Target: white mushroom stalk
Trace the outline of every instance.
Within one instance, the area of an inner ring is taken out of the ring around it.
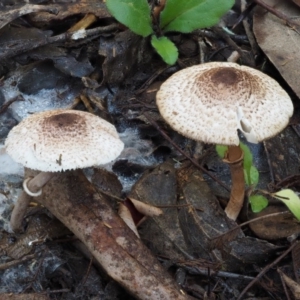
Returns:
[[[176,131],[189,138],[207,143],[235,146],[239,145],[238,129],[242,132],[249,142],[256,143],[275,136],[288,125],[289,120],[293,113],[293,105],[289,96],[274,79],[255,69],[233,63],[223,62],[213,62],[190,67],[176,73],[163,83],[157,94],[157,105],[162,116],[169,125]],[[235,220],[243,203],[244,194],[239,192],[239,197],[231,195],[228,207],[238,207],[234,213],[229,208],[225,211],[230,218]],[[237,186],[241,189],[243,178],[234,176],[239,182],[234,181],[233,186]],[[240,204],[232,206],[232,199]],[[229,152],[233,149],[229,146]]]
[[[20,195],[15,205],[11,215],[10,224],[13,231],[19,231],[21,228],[22,222],[27,210],[29,204],[33,196],[34,197],[39,197],[42,193],[42,187],[56,174],[51,172],[42,172],[32,178],[32,177],[26,178],[23,183],[23,190]]]
[[[18,200],[12,213],[11,222],[11,226],[14,231],[20,229],[23,217],[31,196],[40,196],[42,187],[54,176],[56,172],[75,169],[79,169],[109,163],[119,156],[124,146],[114,126],[106,121],[92,114],[86,112],[71,110],[53,110],[32,115],[21,122],[11,130],[6,140],[5,145],[7,153],[16,161],[26,167],[35,170],[43,171],[34,178],[25,179],[24,184],[24,189],[27,193],[23,192]]]

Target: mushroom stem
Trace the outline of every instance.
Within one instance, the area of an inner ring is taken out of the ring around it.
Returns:
[[[33,196],[32,194],[38,193],[43,186],[56,174],[52,172],[41,172],[33,178],[27,178],[30,180],[27,180],[26,184],[31,196]]]
[[[40,189],[56,174],[51,172],[41,172],[33,178],[29,177],[25,179],[23,184],[24,188],[17,201],[13,209],[10,221],[11,228],[14,232],[21,231],[22,226],[22,222],[25,215],[32,196],[41,194]]]
[[[237,218],[243,205],[245,192],[244,170],[243,169],[243,160],[244,154],[242,150],[239,146],[229,146],[227,151],[225,155],[224,162],[228,163],[231,171],[232,186],[231,190],[230,199],[225,210],[226,215],[231,219],[234,220]]]
[[[31,198],[25,191],[22,191],[18,198],[17,202],[15,204],[11,215],[10,222],[11,229],[15,232],[21,231],[21,228],[22,222],[28,206],[30,202]]]

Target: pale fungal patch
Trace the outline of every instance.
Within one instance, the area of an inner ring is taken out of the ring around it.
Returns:
[[[123,236],[118,236],[116,239],[116,243],[121,246],[121,247],[126,248],[126,247],[129,243],[129,241]]]
[[[114,160],[121,152],[124,146],[114,126],[108,122],[92,114],[83,111],[67,110],[53,110],[45,112],[37,113],[32,115],[21,122],[11,130],[5,142],[5,147],[8,154],[16,161],[29,168],[47,172],[51,172],[95,166],[108,163]]]
[[[256,143],[271,137],[277,134],[286,127],[293,112],[293,107],[291,99],[275,80],[255,69],[233,63],[219,62],[212,62],[187,68],[176,73],[163,83],[157,94],[157,103],[160,113],[173,129],[190,138],[210,143],[229,145],[239,145],[237,130],[241,130],[249,141]]]
[[[243,111],[241,107],[237,107],[237,127],[243,134],[248,141],[252,143],[258,143],[256,136],[254,132],[251,124],[249,120],[245,118]]]
[[[86,31],[85,29],[80,29],[78,30],[73,33],[71,38],[74,40],[82,39],[86,37],[87,36]]]

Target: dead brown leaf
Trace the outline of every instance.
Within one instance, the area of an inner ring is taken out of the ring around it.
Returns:
[[[129,198],[130,200],[138,211],[143,214],[147,216],[154,217],[154,216],[158,216],[164,213],[163,212],[160,208],[159,208],[155,206],[147,204],[132,198]]]
[[[300,233],[300,226],[296,219],[294,218],[292,214],[283,214],[285,215],[280,215],[263,219],[249,224],[250,227],[257,237],[267,240],[276,240],[286,238],[291,235],[296,233]],[[282,205],[274,206],[276,205],[271,205],[259,213],[256,214],[252,213],[250,215],[250,219],[268,215],[277,212],[286,211],[286,207]]]
[[[232,271],[243,267],[245,263],[258,263],[266,258],[266,254],[271,252],[276,248],[269,243],[244,236],[239,228],[231,240],[227,235],[221,246],[225,256],[220,255],[218,249],[212,249],[212,239],[226,232],[237,224],[228,219],[216,198],[205,181],[203,181],[202,173],[193,167],[184,167],[178,171],[176,175],[172,162],[165,162],[153,170],[144,174],[132,189],[130,196],[152,205],[169,206],[169,208],[162,208],[164,214],[149,220],[145,221],[140,231],[142,237],[146,240],[151,240],[151,244],[157,253],[166,256],[170,257],[175,260],[180,258],[185,259],[192,259],[194,256],[210,262],[223,263],[224,269]],[[156,239],[151,239],[154,235]]]
[[[296,94],[300,98],[300,87],[299,83],[300,71],[300,20],[299,16],[300,12],[300,8],[291,2],[289,1],[265,0],[265,3],[275,8],[287,16],[287,22],[283,20],[278,18],[261,7],[258,7],[255,12],[253,21],[254,25],[253,29],[258,43],[264,52]],[[292,21],[293,25],[287,25],[288,20]]]
[[[300,6],[300,0],[292,0],[296,5]]]
[[[296,282],[286,275],[280,270],[278,270],[278,274],[279,273],[286,284],[290,289],[294,296],[296,300],[299,300],[300,298],[300,285]]]
[[[177,194],[175,169],[172,162],[168,161],[153,169],[155,170],[145,172],[135,185],[133,187],[129,195],[129,197],[139,200],[152,205],[165,206],[165,208],[162,208],[163,214],[159,216],[149,219],[143,223],[139,231],[144,238],[149,241],[148,243],[154,251],[158,254],[178,260],[183,260],[190,257],[179,222],[177,208]],[[151,238],[155,236],[155,239]]]
[[[124,204],[120,203],[118,213],[119,215],[129,228],[135,233],[138,238],[140,238],[135,224],[129,209],[124,205]]]

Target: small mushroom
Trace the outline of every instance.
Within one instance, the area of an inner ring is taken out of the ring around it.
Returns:
[[[31,196],[39,196],[42,192],[41,188],[55,175],[55,172],[83,168],[105,164],[114,160],[121,152],[124,146],[114,126],[108,122],[90,113],[72,110],[52,110],[32,115],[21,122],[11,130],[5,142],[5,147],[8,154],[17,162],[30,169],[42,171],[36,177],[25,179],[23,184],[24,190],[20,196],[13,210],[10,223],[13,230],[15,231],[19,230]]]
[[[207,143],[228,145],[229,149],[226,158],[231,167],[233,185],[229,202],[225,211],[228,217],[235,220],[239,213],[243,203],[244,195],[244,178],[242,168],[243,151],[238,147],[239,143],[238,130],[240,130],[249,142],[256,143],[274,136],[286,127],[293,112],[293,105],[289,96],[274,79],[255,69],[233,63],[219,62],[213,62],[190,67],[176,73],[163,83],[157,94],[157,105],[162,116],[170,126],[181,134],[189,138]]]

